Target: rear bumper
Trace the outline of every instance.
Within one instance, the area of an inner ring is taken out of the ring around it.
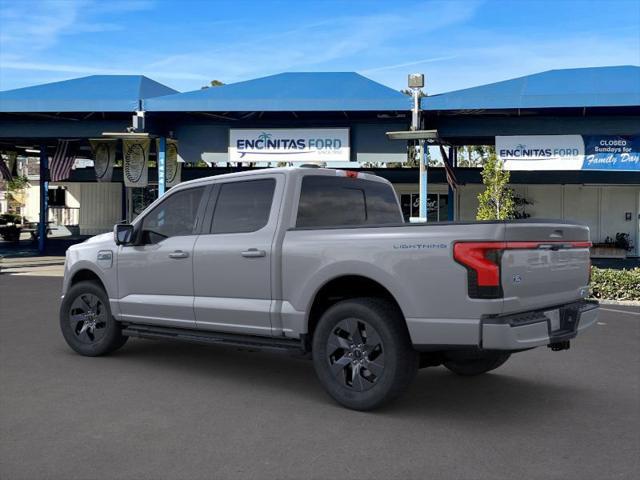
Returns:
[[[574,338],[594,324],[597,320],[599,304],[594,301],[581,300],[572,303],[510,315],[488,316],[481,319],[437,319],[407,318],[407,325],[414,348],[420,351],[442,350],[447,348],[470,347],[497,350],[520,350],[564,342]]]
[[[481,347],[485,349],[506,350],[518,350],[558,343],[571,340],[591,326],[597,321],[599,305],[596,301],[583,300],[562,306],[512,315],[485,318],[481,322]]]

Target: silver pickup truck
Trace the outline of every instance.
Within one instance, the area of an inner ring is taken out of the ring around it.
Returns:
[[[420,367],[441,365],[460,375],[477,375],[500,367],[512,353],[547,345],[553,350],[569,349],[569,341],[596,322],[598,304],[587,300],[590,271],[589,230],[584,226],[554,221],[527,221],[421,224],[404,224],[395,191],[387,180],[366,173],[314,168],[284,168],[223,175],[182,183],[154,202],[131,224],[116,224],[113,234],[102,234],[67,250],[60,321],[63,336],[74,351],[91,357],[118,350],[129,337],[165,338],[310,354],[320,383],[335,400],[351,409],[370,410],[398,396],[410,383]]]

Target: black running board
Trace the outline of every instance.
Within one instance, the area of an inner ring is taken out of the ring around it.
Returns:
[[[218,332],[212,332],[178,328],[132,324],[123,324],[122,334],[126,336],[150,339],[168,339],[207,344],[214,344],[253,349],[277,351],[283,353],[302,354],[306,353],[304,339],[291,339],[253,336]]]

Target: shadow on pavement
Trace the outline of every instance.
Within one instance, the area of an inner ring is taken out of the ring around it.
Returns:
[[[574,408],[574,403],[581,393],[581,389],[571,385],[558,384],[552,380],[533,379],[512,375],[508,363],[496,371],[475,377],[460,377],[441,367],[422,369],[409,389],[399,400],[369,415],[389,415],[404,417],[452,417],[469,420],[490,419],[506,424],[513,423],[515,418],[520,422],[536,422],[536,413],[544,403],[544,410],[553,409],[557,415]],[[311,361],[304,358],[224,347],[173,342],[133,339],[113,356],[129,365],[152,366],[170,377],[183,376],[195,384],[230,383],[239,388],[250,387],[257,396],[261,393],[280,394],[285,391],[288,397],[298,396],[304,399],[340,407],[324,392],[317,379]]]

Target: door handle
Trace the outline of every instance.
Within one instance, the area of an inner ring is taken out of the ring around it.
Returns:
[[[266,251],[264,250],[259,250],[255,248],[251,248],[249,249],[241,252],[242,257],[251,258],[262,257],[266,256]]]
[[[190,255],[188,253],[180,250],[177,250],[169,254],[169,258],[175,259],[179,259],[186,258]]]

